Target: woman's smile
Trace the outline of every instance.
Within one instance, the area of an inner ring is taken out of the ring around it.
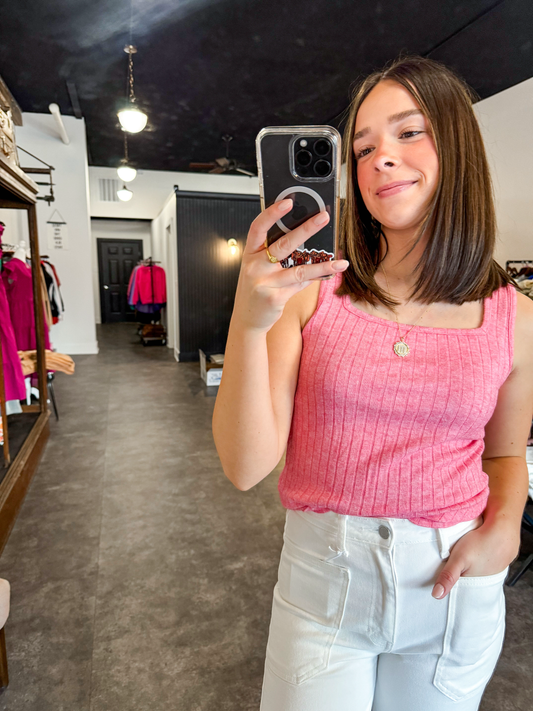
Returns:
[[[419,181],[396,181],[396,182],[388,184],[382,187],[378,188],[376,195],[380,198],[385,198],[406,190]]]

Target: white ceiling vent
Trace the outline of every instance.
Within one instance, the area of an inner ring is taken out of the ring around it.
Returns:
[[[119,202],[119,199],[117,195],[117,191],[119,188],[119,181],[115,179],[111,179],[99,178],[99,198],[101,202]]]

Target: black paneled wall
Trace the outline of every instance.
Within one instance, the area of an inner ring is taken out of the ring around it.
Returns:
[[[180,361],[198,360],[198,349],[202,349],[206,354],[224,353],[234,301],[242,254],[250,225],[260,211],[260,201],[258,195],[248,195],[213,193],[197,193],[176,189],[177,203],[178,283],[180,338]],[[232,257],[228,243],[229,238],[237,239],[238,253]]]

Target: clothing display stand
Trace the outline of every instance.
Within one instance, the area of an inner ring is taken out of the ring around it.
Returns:
[[[137,319],[140,320],[138,330],[139,335],[143,346],[154,345],[166,345],[167,341],[167,336],[165,327],[160,323],[161,319],[161,311],[159,310],[157,314],[153,314],[151,319],[148,314],[142,314],[142,321],[140,315],[137,311]],[[142,260],[139,264],[150,268],[151,288],[151,302],[156,303],[153,273],[152,266],[161,263],[149,257]],[[149,321],[147,324],[147,318]]]
[[[40,277],[40,265],[36,208],[38,186],[20,168],[13,152],[6,153],[0,150],[0,208],[26,211],[28,217],[29,245],[31,252],[31,265],[37,359],[37,372],[39,399],[38,404],[22,405],[22,414],[10,416],[20,418],[28,417],[28,425],[26,437],[15,447],[9,433],[10,422],[6,412],[4,384],[3,362],[0,357],[0,389],[2,422],[4,435],[2,480],[0,482],[0,553],[4,548],[27,490],[40,459],[49,434],[49,415],[47,391],[47,380],[44,345],[44,323],[43,304]]]

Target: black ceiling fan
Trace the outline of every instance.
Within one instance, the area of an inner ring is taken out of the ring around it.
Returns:
[[[247,166],[234,159],[229,157],[229,142],[234,138],[226,133],[222,138],[226,143],[226,155],[227,156],[215,159],[215,161],[208,163],[199,163],[191,162],[189,165],[189,169],[195,171],[206,171],[213,174],[219,174],[233,172],[235,171],[252,177],[256,177],[256,174],[245,169]]]

